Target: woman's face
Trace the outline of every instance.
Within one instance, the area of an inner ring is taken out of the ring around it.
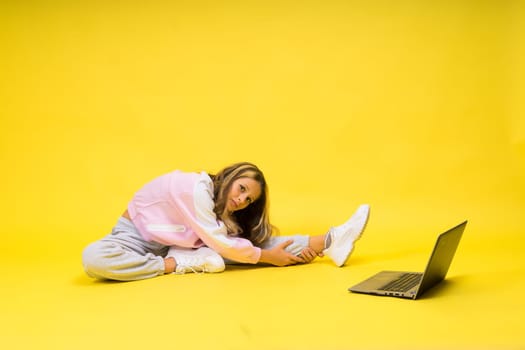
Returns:
[[[244,209],[249,205],[254,202],[260,197],[261,193],[261,186],[259,182],[251,178],[247,177],[242,177],[237,179],[233,182],[227,197],[227,202],[226,207],[228,211],[232,212]]]

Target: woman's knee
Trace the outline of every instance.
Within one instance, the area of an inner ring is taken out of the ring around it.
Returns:
[[[106,273],[111,269],[112,263],[120,254],[118,253],[119,247],[115,243],[98,241],[88,245],[83,251],[82,256],[82,261],[85,271],[90,277],[107,278]]]

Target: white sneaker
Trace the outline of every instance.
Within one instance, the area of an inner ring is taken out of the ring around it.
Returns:
[[[370,206],[368,204],[360,205],[353,216],[346,222],[338,227],[332,228],[328,231],[329,239],[329,246],[322,252],[327,256],[331,258],[338,267],[342,266],[345,264],[353,250],[355,242],[359,239],[367,224],[370,210]]]
[[[215,273],[224,271],[225,267],[224,261],[220,255],[211,249],[206,247],[202,247],[197,249],[187,249],[175,247],[171,247],[166,257],[173,257],[176,262],[176,268],[174,272],[178,274],[182,274],[191,272],[200,273]]]

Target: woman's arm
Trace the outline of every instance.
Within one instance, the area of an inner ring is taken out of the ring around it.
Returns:
[[[223,257],[229,260],[244,263],[250,263],[254,264],[260,262],[261,249],[253,245],[253,243],[247,239],[228,235],[227,229],[223,222],[219,221],[214,211],[213,186],[209,177],[202,176],[194,186],[192,192],[186,192],[180,191],[172,193],[172,199],[177,209],[178,213],[184,217],[185,224],[191,227],[192,231],[201,239],[204,244],[218,253]]]
[[[283,243],[270,249],[264,250],[258,247],[254,246],[252,242],[244,238],[229,236],[224,223],[218,220],[214,212],[213,190],[210,178],[201,178],[194,187],[192,196],[178,194],[173,196],[173,200],[177,206],[179,213],[183,214],[187,223],[205,244],[225,258],[242,263],[266,263],[278,266],[283,266],[305,262],[303,258],[285,251],[285,248],[293,242],[292,240]],[[188,209],[194,207],[194,214]]]

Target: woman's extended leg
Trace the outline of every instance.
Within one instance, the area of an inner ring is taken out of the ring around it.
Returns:
[[[316,235],[310,236],[306,235],[278,236],[270,238],[261,248],[266,249],[270,249],[287,241],[292,241],[292,244],[286,247],[285,250],[295,255],[303,257],[306,262],[310,262],[318,256],[323,256],[323,251],[325,248],[326,239],[328,234],[321,235]]]
[[[369,218],[370,206],[365,204],[358,207],[358,208],[351,218],[341,225],[330,228],[326,234],[309,236],[305,235],[281,236],[271,237],[261,248],[266,249],[270,249],[288,240],[292,240],[294,242],[285,249],[295,255],[302,254],[305,249],[311,249],[319,256],[325,255],[331,258],[337,266],[343,266],[348,259],[354,248],[355,243],[360,237],[365,228]]]

